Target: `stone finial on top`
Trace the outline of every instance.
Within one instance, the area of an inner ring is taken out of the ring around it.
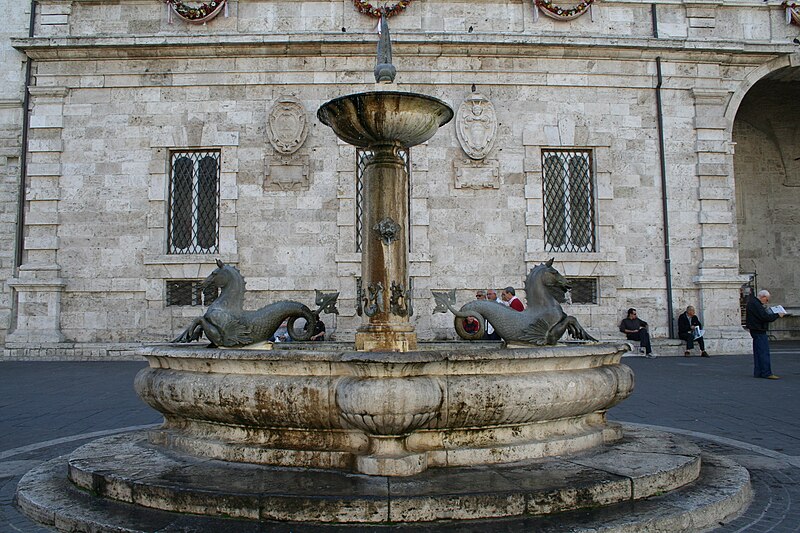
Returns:
[[[380,36],[377,47],[377,59],[374,71],[375,79],[377,83],[393,83],[396,75],[396,69],[392,63],[392,53],[390,35],[386,16],[385,15],[385,8],[382,8],[380,22]]]

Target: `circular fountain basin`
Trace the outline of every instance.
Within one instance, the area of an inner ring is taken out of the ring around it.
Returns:
[[[150,365],[137,376],[136,387],[142,397],[166,416],[162,429],[105,437],[37,467],[20,480],[15,499],[25,515],[61,531],[242,531],[361,528],[411,531],[426,530],[602,531],[693,531],[709,529],[742,511],[752,497],[747,470],[676,436],[642,428],[605,423],[605,410],[632,392],[632,372],[619,360],[627,345],[603,344],[505,350],[485,343],[444,343],[406,354],[353,352],[352,346],[293,343],[270,352],[210,349],[183,345],[145,348]],[[425,466],[447,466],[401,478],[404,458],[418,456]]]
[[[406,148],[420,144],[431,138],[439,128],[453,119],[453,112],[449,105],[436,98],[420,94],[389,91],[377,91],[352,94],[334,99],[322,105],[317,112],[319,120],[333,129],[336,135],[347,143],[363,148],[389,144],[398,144]]]
[[[189,345],[149,346],[142,351],[151,365],[140,372],[134,383],[140,397],[165,416],[164,425],[150,434],[150,442],[199,456],[245,463],[339,469],[374,475],[403,476],[419,473],[430,467],[496,464],[567,454],[591,448],[621,437],[617,427],[606,423],[605,411],[628,396],[633,388],[633,372],[619,360],[628,347],[624,344],[581,344],[541,348],[502,348],[496,343],[433,343],[416,352],[355,352],[350,345],[319,345],[298,343],[268,351],[221,350]]]

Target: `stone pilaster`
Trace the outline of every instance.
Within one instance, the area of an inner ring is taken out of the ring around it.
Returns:
[[[699,288],[699,304],[703,314],[704,326],[717,351],[727,351],[746,344],[745,333],[740,324],[739,289],[748,278],[739,274],[737,235],[735,220],[733,162],[730,138],[730,126],[725,116],[725,108],[731,94],[725,90],[694,88],[693,93],[695,101],[695,119],[698,189],[701,261],[694,282]],[[732,346],[719,346],[724,341]]]
[[[14,289],[16,303],[14,320],[16,328],[7,336],[6,343],[61,342],[65,340],[60,328],[61,312],[61,296],[66,284],[60,276],[60,266],[57,261],[58,241],[58,206],[60,191],[63,118],[64,102],[69,90],[64,87],[30,87],[31,103],[28,157],[23,260],[16,276],[7,282]]]
[[[72,2],[63,2],[51,0],[46,0],[39,3],[38,12],[38,23],[36,29],[36,34],[43,36],[63,36],[69,34],[69,22],[72,9]]]
[[[66,340],[60,329],[61,303],[61,297],[66,283],[58,277],[58,265],[37,265],[20,268],[16,277],[8,280],[8,285],[13,288],[16,294],[16,329],[6,337],[6,345],[38,343],[58,343]]]
[[[18,205],[18,184],[20,168],[21,129],[22,101],[18,99],[8,99],[0,98],[0,210],[9,214],[0,219],[0,279],[7,279],[13,275],[15,264],[16,213]],[[3,286],[0,296],[0,344],[4,341],[11,320],[12,304],[12,290],[8,286]]]
[[[684,2],[687,27],[687,31],[690,36],[695,38],[702,39],[712,34],[717,25],[717,10],[723,3],[717,0],[704,0],[702,1],[688,1]]]

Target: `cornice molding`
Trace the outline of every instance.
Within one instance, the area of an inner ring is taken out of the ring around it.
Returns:
[[[62,86],[29,86],[28,90],[31,96],[43,98],[47,97],[64,98],[69,94],[69,88]]]
[[[20,38],[11,39],[12,46],[35,60],[173,59],[277,56],[293,57],[314,55],[319,56],[375,56],[375,39],[372,34],[308,33],[309,34],[227,35],[195,37],[181,36]],[[760,56],[796,53],[796,46],[791,43],[720,41],[682,39],[628,38],[600,36],[550,35],[528,35],[501,33],[480,35],[466,34],[407,32],[393,37],[393,53],[399,56],[432,57],[440,56],[549,57],[595,57],[608,56],[608,50],[614,51],[614,58],[649,59],[671,53],[683,55],[690,54],[721,56],[750,54]]]
[[[16,99],[0,99],[0,109],[6,109],[21,108],[23,104],[22,100]]]

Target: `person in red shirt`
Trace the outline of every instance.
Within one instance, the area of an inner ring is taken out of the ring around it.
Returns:
[[[510,286],[502,290],[501,297],[504,302],[505,302],[513,309],[520,312],[524,311],[524,306],[520,300],[515,296],[515,289]]]
[[[472,317],[468,317],[464,319],[463,324],[464,332],[471,334],[477,333],[480,328],[480,324],[476,318]]]
[[[463,325],[466,332],[472,334],[477,332],[480,328],[480,324],[476,318],[470,316],[464,319]],[[482,301],[486,299],[486,293],[480,289],[476,294],[476,300]]]

